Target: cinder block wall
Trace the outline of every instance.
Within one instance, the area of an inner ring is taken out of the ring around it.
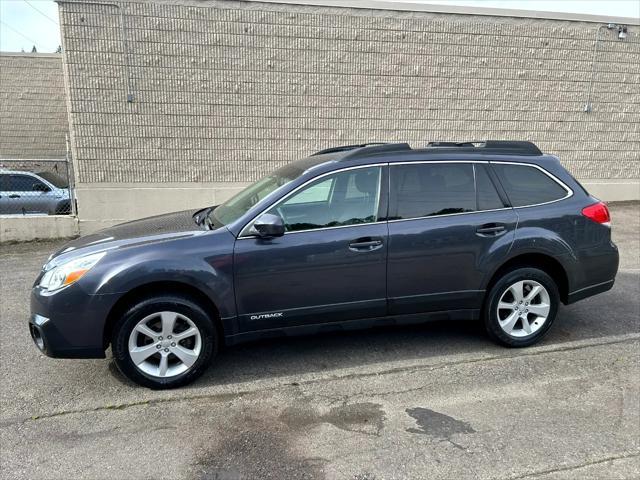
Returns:
[[[432,140],[513,139],[533,140],[546,152],[557,154],[573,174],[598,190],[608,188],[612,196],[640,194],[640,46],[639,27],[630,26],[628,38],[621,42],[613,32],[602,29],[591,98],[592,112],[584,112],[591,74],[596,23],[411,12],[401,12],[228,1],[122,2],[115,6],[67,0],[60,5],[65,71],[67,78],[81,220],[97,226],[138,215],[216,202],[242,186],[279,166],[327,146],[374,141],[407,141],[417,146]]]
[[[61,54],[2,53],[0,55],[0,159],[23,159],[64,158],[66,153],[65,137],[69,129],[68,125],[62,62]]]

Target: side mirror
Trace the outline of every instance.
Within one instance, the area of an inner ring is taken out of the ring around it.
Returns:
[[[41,183],[34,183],[32,186],[32,191],[36,191],[45,193],[50,191],[50,188],[47,186]]]
[[[255,221],[251,230],[251,233],[255,234],[262,238],[270,238],[283,236],[285,232],[285,227],[283,219],[280,216],[266,213],[262,215]]]

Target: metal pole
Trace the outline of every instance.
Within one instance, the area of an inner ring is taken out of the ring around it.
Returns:
[[[584,112],[588,113],[592,111],[591,99],[593,86],[596,70],[596,60],[600,37],[599,36],[601,29],[605,28],[610,29],[614,28],[618,25],[612,24],[602,24],[604,25],[599,25],[596,31],[595,38],[592,60],[591,76],[590,80],[589,85],[587,100],[584,107]]]
[[[66,163],[67,183],[69,187],[70,205],[70,214],[77,216],[77,209],[75,191],[75,184],[74,177],[72,169],[72,165],[70,157],[70,142],[68,133],[65,133],[65,137],[66,153],[65,157]]]

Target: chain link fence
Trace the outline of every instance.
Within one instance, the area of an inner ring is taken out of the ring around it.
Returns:
[[[0,215],[75,215],[75,201],[72,183],[72,175],[70,163],[66,159],[54,160],[14,160],[0,159]]]

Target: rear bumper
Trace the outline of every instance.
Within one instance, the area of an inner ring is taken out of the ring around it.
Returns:
[[[577,260],[569,276],[569,280],[570,290],[567,297],[567,305],[591,296],[608,291],[613,287],[619,264],[619,254],[617,246],[609,240],[608,242],[591,248],[581,250],[577,252]]]
[[[614,285],[615,279],[612,279],[607,281],[585,287],[570,293],[569,292],[567,304],[570,304],[594,295],[605,292],[611,289]]]

